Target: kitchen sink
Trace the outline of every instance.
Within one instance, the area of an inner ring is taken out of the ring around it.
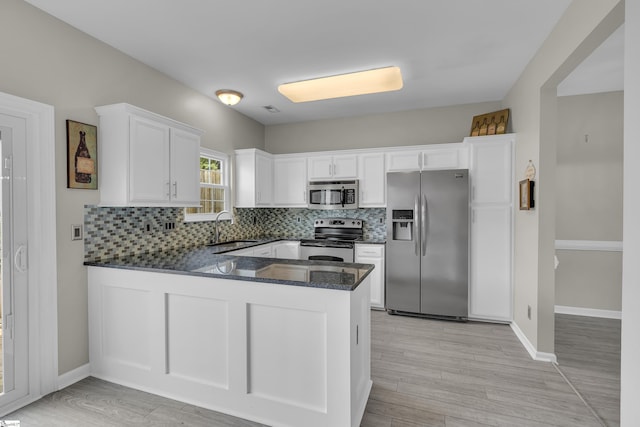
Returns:
[[[234,241],[230,241],[215,243],[207,244],[207,246],[219,247],[224,248],[230,248],[228,249],[236,248],[241,246],[245,246],[248,243],[256,243],[259,241],[257,240],[232,240]]]

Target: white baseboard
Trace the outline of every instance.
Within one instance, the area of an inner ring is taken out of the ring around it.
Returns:
[[[594,309],[590,308],[576,307],[564,306],[556,305],[554,311],[558,314],[564,314],[582,316],[603,318],[616,319],[621,319],[622,312],[613,310]]]
[[[515,334],[533,359],[539,361],[550,362],[557,363],[557,358],[555,354],[551,353],[539,352],[535,348],[515,322],[511,322],[510,325]]]
[[[86,364],[75,369],[58,376],[58,390],[65,388],[81,380],[90,376],[90,364]]]

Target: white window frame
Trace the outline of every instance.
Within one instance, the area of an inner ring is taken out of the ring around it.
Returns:
[[[224,201],[224,210],[229,210],[230,206],[230,194],[231,190],[230,185],[230,158],[227,154],[213,150],[201,147],[199,157],[206,157],[220,161],[222,169],[221,177],[222,181],[222,184],[214,185],[215,188],[223,188],[225,196]],[[184,216],[184,222],[213,221],[218,213],[188,214],[185,207]],[[220,220],[230,220],[228,215],[220,216]]]

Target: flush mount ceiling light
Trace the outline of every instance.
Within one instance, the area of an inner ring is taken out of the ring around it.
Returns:
[[[376,93],[399,90],[403,87],[402,75],[398,66],[382,68],[313,79],[283,84],[278,87],[279,92],[293,102],[297,103],[359,95]]]
[[[243,97],[243,94],[237,91],[232,90],[228,89],[222,89],[215,92],[216,95],[222,103],[231,106],[238,104]]]

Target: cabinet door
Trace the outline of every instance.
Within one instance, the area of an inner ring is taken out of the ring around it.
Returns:
[[[483,206],[472,208],[471,241],[470,301],[470,317],[491,320],[512,321],[511,236],[511,206]]]
[[[171,129],[171,138],[171,200],[177,202],[188,204],[200,204],[199,175],[200,137],[194,134],[175,129]]]
[[[274,205],[279,206],[291,207],[295,206],[300,207],[307,207],[307,201],[306,195],[307,189],[307,162],[305,157],[298,158],[276,158],[274,161]]]
[[[356,155],[334,155],[333,158],[333,178],[346,179],[357,179],[357,166],[358,164]]]
[[[433,149],[427,150],[422,153],[423,158],[422,163],[422,170],[455,169],[459,167],[459,150],[456,148],[450,148],[448,149]]]
[[[360,194],[359,207],[384,207],[386,204],[385,192],[386,194],[386,175],[384,165],[384,153],[359,154],[359,181]]]
[[[510,140],[502,141],[483,141],[471,143],[472,203],[511,203],[512,199],[512,144]]]
[[[384,308],[385,282],[385,274],[384,267],[385,263],[384,258],[384,245],[370,245],[358,244],[356,246],[355,257],[355,262],[366,264],[374,264],[374,271],[370,274],[371,278],[371,296],[370,301],[371,307],[380,308]]]
[[[422,165],[421,160],[422,152],[417,150],[403,150],[399,151],[386,152],[386,167],[388,172],[405,171],[414,171],[421,170]]]
[[[132,116],[130,122],[130,157],[129,172],[130,176],[129,191],[129,201],[134,202],[167,202],[170,198],[170,131],[168,126],[155,122]]]
[[[256,153],[256,206],[271,206],[273,201],[273,160],[270,158]]]
[[[260,257],[271,258],[273,255],[273,245],[271,244],[264,244],[266,245],[262,245],[255,247],[254,246],[253,256],[256,257]]]
[[[273,248],[273,257],[283,259],[299,259],[299,242],[290,241],[292,242],[284,242],[276,243]]]
[[[332,156],[313,156],[308,158],[308,168],[309,180],[316,180],[329,179],[333,177],[333,161]]]

